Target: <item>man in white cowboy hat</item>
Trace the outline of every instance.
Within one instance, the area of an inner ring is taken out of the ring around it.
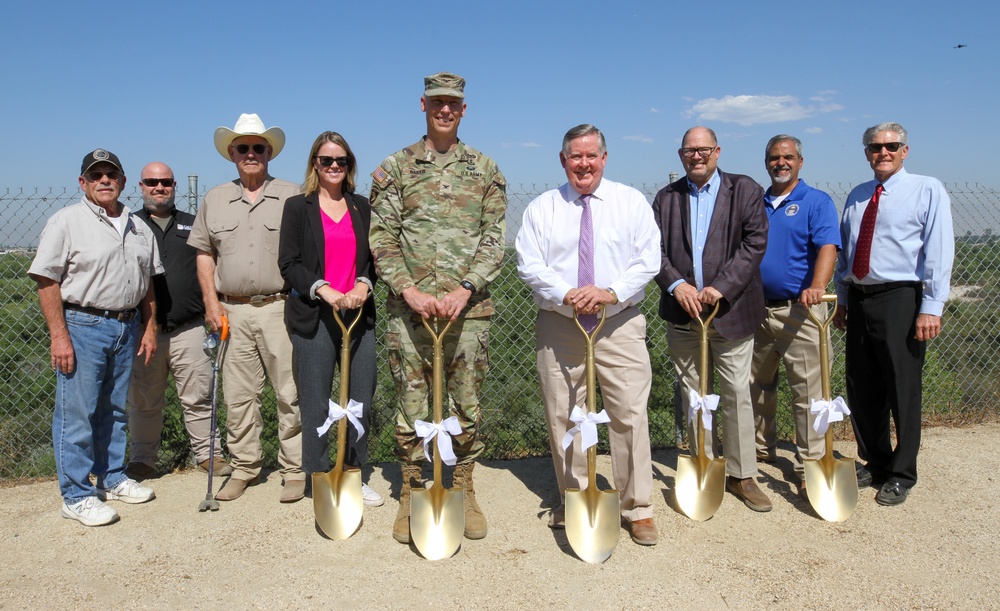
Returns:
[[[286,199],[299,193],[298,185],[269,176],[267,163],[281,152],[286,137],[278,126],[267,129],[256,114],[242,114],[232,130],[222,126],[215,130],[214,143],[221,156],[235,163],[240,178],[213,188],[207,193],[195,219],[188,243],[198,249],[197,269],[205,303],[205,320],[214,329],[219,329],[223,315],[229,318],[230,342],[223,365],[223,390],[227,406],[228,445],[234,472],[215,498],[226,502],[240,497],[249,485],[257,484],[262,465],[260,398],[265,372],[272,382],[277,399],[280,470],[284,484],[280,502],[294,502],[304,497],[306,477],[301,469],[301,427],[297,390],[293,376],[291,343],[284,322],[284,304],[289,288],[278,270],[277,259],[280,224]]]

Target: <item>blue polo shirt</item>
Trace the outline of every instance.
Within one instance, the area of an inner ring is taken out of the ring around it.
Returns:
[[[769,222],[768,244],[760,268],[763,282],[765,298],[770,300],[797,299],[802,291],[810,286],[817,253],[822,246],[833,244],[840,250],[841,244],[838,216],[835,204],[829,195],[800,181],[776,209],[772,207],[770,189],[765,192],[765,209]]]

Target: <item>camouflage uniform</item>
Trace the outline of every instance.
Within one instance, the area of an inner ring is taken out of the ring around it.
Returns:
[[[386,343],[390,368],[401,400],[396,419],[397,454],[405,462],[417,463],[425,458],[421,442],[414,432],[415,419],[431,420],[432,356],[433,344],[417,313],[411,310],[400,294],[411,286],[440,299],[468,279],[477,289],[443,341],[447,395],[444,417],[457,416],[464,432],[453,439],[460,464],[473,462],[485,447],[478,435],[480,415],[479,393],[488,368],[488,334],[494,307],[487,286],[499,274],[504,254],[506,180],[493,160],[461,142],[445,155],[434,152],[421,140],[387,158],[372,174],[371,200],[373,213],[370,241],[379,277],[390,289]]]

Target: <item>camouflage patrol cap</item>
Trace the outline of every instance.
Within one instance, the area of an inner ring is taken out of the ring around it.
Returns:
[[[442,96],[449,96],[464,99],[464,93],[465,79],[453,73],[441,72],[424,78],[425,88],[424,97]]]

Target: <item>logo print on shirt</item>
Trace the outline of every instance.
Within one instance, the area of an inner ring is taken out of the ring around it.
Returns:
[[[785,215],[790,217],[796,215],[800,209],[799,205],[795,204],[790,204],[785,210]]]

